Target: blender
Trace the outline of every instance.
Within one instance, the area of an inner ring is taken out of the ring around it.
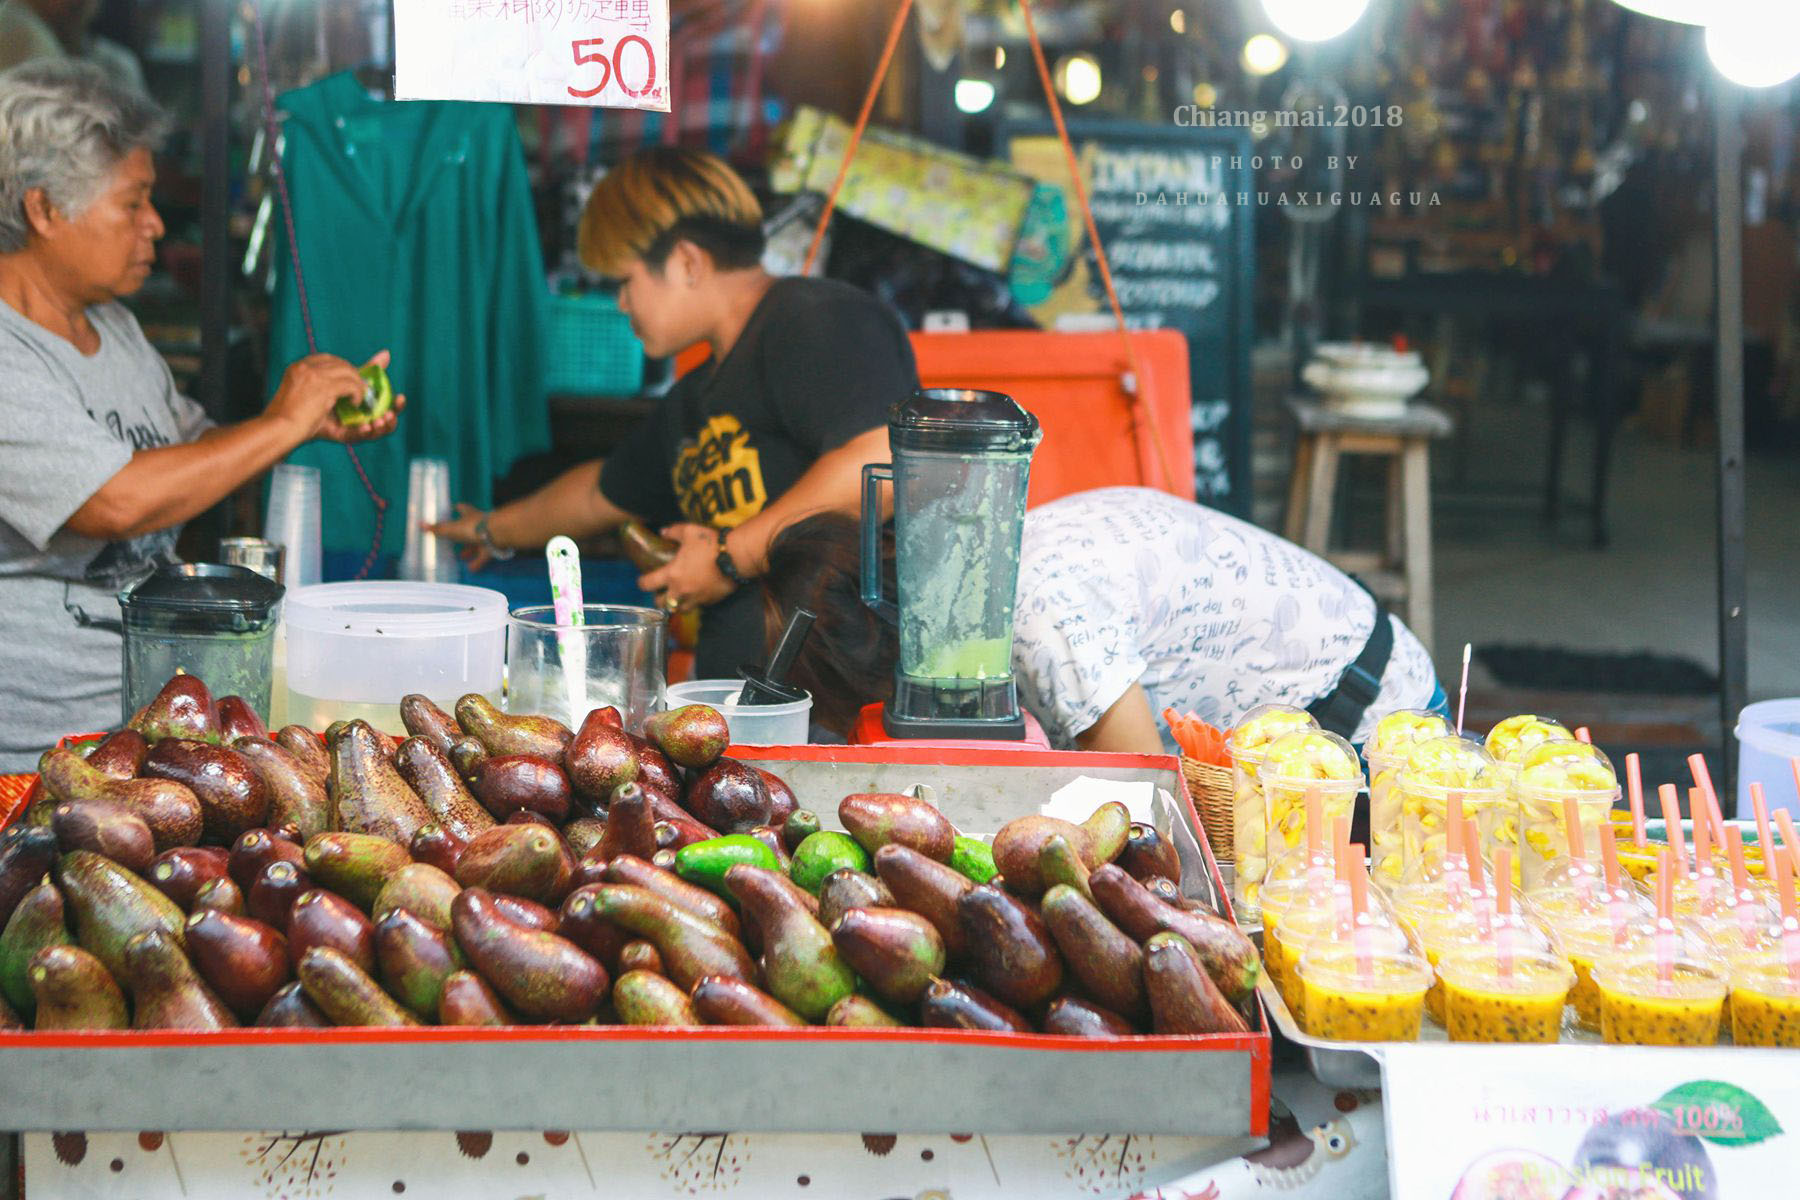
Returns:
[[[241,695],[266,723],[270,715],[273,639],[284,587],[245,566],[181,564],[163,566],[119,594],[123,629],[123,719],[127,721],[153,698],[178,670],[199,677],[215,696]]]
[[[968,389],[925,389],[894,407],[888,420],[892,464],[864,465],[861,598],[897,628],[899,649],[893,698],[881,709],[880,726],[891,739],[1019,741],[1026,737],[1026,721],[1019,708],[1011,660],[1015,598],[1031,457],[1041,437],[1038,421],[1006,394]],[[885,480],[893,484],[896,599],[887,599],[882,584],[880,484]],[[861,740],[874,729],[866,711],[856,738]]]

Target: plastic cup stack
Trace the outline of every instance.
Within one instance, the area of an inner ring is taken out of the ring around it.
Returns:
[[[456,583],[460,580],[459,563],[453,545],[424,529],[425,524],[448,520],[453,516],[449,463],[441,458],[416,458],[410,462],[405,542],[399,568],[399,578],[412,581]]]
[[[317,468],[288,464],[280,464],[273,468],[264,537],[285,547],[285,582],[289,590],[322,583],[321,510],[321,478]]]

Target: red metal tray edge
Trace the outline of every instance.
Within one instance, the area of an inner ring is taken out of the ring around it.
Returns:
[[[47,1034],[25,1031],[0,1032],[0,1049],[95,1049],[173,1046],[438,1043],[442,1042],[599,1041],[802,1041],[821,1038],[856,1041],[978,1045],[1057,1052],[1104,1053],[1123,1049],[1154,1052],[1249,1052],[1252,1066],[1252,1134],[1265,1135],[1271,1055],[1270,1019],[1258,995],[1256,1005],[1258,1028],[1246,1034],[1140,1035],[1106,1040],[1046,1034],[994,1033],[970,1030],[698,1027],[673,1030],[610,1026],[473,1028],[461,1027],[298,1029],[244,1029],[199,1033],[184,1031],[99,1031]],[[1175,755],[1047,750],[1028,754],[967,748],[821,746],[805,744],[785,746],[731,746],[731,755],[748,761],[780,760],[856,763],[875,759],[904,764],[966,766],[1003,765],[1141,767],[1169,770],[1216,891],[1235,925],[1228,893]],[[1,830],[26,809],[42,784],[35,778],[16,808],[0,815]],[[58,742],[59,748],[103,737],[104,733],[69,735]]]

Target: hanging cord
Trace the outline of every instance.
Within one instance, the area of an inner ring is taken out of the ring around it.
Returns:
[[[1125,388],[1133,397],[1138,419],[1148,427],[1158,473],[1163,477],[1163,490],[1174,491],[1176,474],[1172,469],[1160,429],[1145,397],[1144,380],[1136,350],[1119,301],[1108,259],[1095,222],[1082,174],[1065,122],[1036,26],[1031,0],[1019,0],[1032,52],[1051,116],[1065,156],[1071,183],[1077,198],[1089,240],[1094,249],[1098,270],[1123,343],[1130,377]]]
[[[1067,129],[1035,23],[1031,0],[1019,0],[1034,58],[1052,120],[1064,152],[1071,181],[1106,294],[1121,337],[1127,369],[1124,389],[1131,398],[1134,418],[1148,429],[1156,472],[1161,478],[1163,490],[1174,492],[1177,473],[1171,468],[1169,455],[1161,432],[1143,392],[1144,378],[1133,339],[1122,310],[1103,243],[1100,238],[1074,148]],[[803,274],[811,271],[841,191],[912,6],[912,0],[902,0],[836,176],[830,189],[803,266]]]
[[[826,198],[825,205],[804,261],[802,275],[811,273],[839,195],[872,113],[873,107],[912,8],[913,0],[901,0],[887,37],[885,45],[835,178]]]
[[[243,6],[254,30],[262,97],[262,112],[270,155],[271,172],[282,211],[307,345],[311,354],[319,353],[308,295],[303,274],[290,196],[281,154],[278,149],[280,133],[276,115],[272,80],[268,65],[265,32],[260,16],[260,3],[252,2]],[[345,443],[343,447],[374,509],[374,523],[370,551],[353,578],[358,581],[368,578],[380,557],[388,500],[379,494],[354,448]]]

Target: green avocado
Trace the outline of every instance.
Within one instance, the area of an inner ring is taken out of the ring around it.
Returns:
[[[358,370],[366,383],[361,397],[345,397],[339,400],[336,407],[336,418],[341,425],[348,427],[368,425],[387,415],[393,409],[394,395],[390,380],[384,368],[378,363],[371,362]]]

